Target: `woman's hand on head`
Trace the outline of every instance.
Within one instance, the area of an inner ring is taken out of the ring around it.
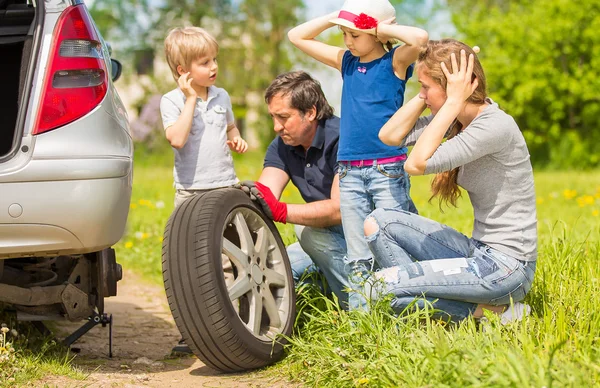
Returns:
[[[470,54],[468,60],[466,57],[466,52],[461,49],[460,56],[460,64],[457,60],[455,53],[451,53],[451,70],[449,70],[444,62],[441,62],[441,67],[446,77],[447,81],[446,92],[447,98],[446,102],[463,104],[471,96],[478,86],[478,82],[477,78],[473,79],[474,55]]]

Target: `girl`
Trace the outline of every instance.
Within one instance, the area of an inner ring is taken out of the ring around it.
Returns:
[[[343,226],[348,248],[348,264],[358,275],[372,269],[371,253],[366,243],[361,225],[368,214],[375,208],[396,207],[417,213],[409,194],[410,184],[403,167],[407,151],[406,147],[387,146],[378,139],[379,130],[403,103],[405,85],[413,70],[412,65],[428,38],[427,32],[418,28],[393,24],[395,17],[395,10],[388,0],[347,0],[340,11],[307,22],[292,29],[288,35],[291,42],[302,51],[325,64],[341,71],[343,80],[341,122],[338,154],[340,187],[340,206]],[[325,44],[313,38],[334,25],[340,25],[347,50]],[[352,309],[358,305],[357,297],[351,293],[349,302]],[[403,46],[393,47],[390,42],[393,38],[405,42]]]
[[[393,307],[401,312],[417,297],[423,297],[456,321],[469,316],[481,318],[484,308],[503,315],[502,322],[521,318],[530,311],[529,306],[519,303],[530,289],[535,272],[537,252],[537,220],[532,168],[526,143],[515,121],[486,96],[486,82],[484,72],[473,50],[461,42],[449,39],[440,41],[430,41],[418,60],[417,71],[421,88],[419,95],[402,107],[382,129],[379,136],[388,145],[415,145],[404,167],[410,175],[437,174],[432,183],[433,195],[455,206],[460,194],[459,185],[468,192],[474,211],[474,227],[471,238],[435,221],[397,209],[376,209],[364,222],[364,231],[374,256],[385,269],[374,275],[383,281],[385,292],[394,294]],[[431,116],[418,118],[427,106],[431,111]],[[441,144],[444,137],[448,140]]]

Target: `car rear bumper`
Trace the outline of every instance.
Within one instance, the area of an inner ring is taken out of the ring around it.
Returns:
[[[132,160],[128,158],[112,158],[106,159],[37,160],[38,165],[29,165],[27,170],[14,175],[16,180],[4,179],[0,185],[0,259],[28,256],[44,256],[83,253],[101,250],[118,242],[124,232],[129,209],[132,185]]]

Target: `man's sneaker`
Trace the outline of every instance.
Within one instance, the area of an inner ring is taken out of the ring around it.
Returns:
[[[172,352],[175,353],[193,354],[193,353],[190,348],[185,342],[183,338],[182,338],[174,348],[173,346]]]
[[[524,317],[529,316],[532,308],[528,305],[520,302],[517,302],[512,305],[509,305],[505,311],[500,315],[500,321],[502,325],[506,325],[512,322],[516,322],[521,321]]]

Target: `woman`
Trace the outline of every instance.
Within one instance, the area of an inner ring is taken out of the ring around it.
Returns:
[[[419,57],[417,69],[421,89],[419,95],[399,109],[380,131],[380,140],[389,145],[415,145],[404,166],[409,175],[437,174],[432,183],[433,196],[438,196],[441,207],[443,202],[456,206],[461,186],[469,195],[474,211],[474,227],[471,239],[444,224],[401,210],[391,209],[377,209],[364,221],[365,236],[376,259],[384,268],[374,275],[385,284],[385,292],[395,295],[392,303],[395,310],[402,310],[417,298],[422,306],[426,300],[456,321],[468,317],[481,318],[485,309],[502,315],[502,321],[519,320],[531,310],[521,303],[533,282],[537,253],[537,224],[533,175],[526,143],[515,121],[486,96],[485,75],[474,51],[468,46],[455,40],[430,41]],[[419,117],[427,107],[432,114],[426,117]]]

